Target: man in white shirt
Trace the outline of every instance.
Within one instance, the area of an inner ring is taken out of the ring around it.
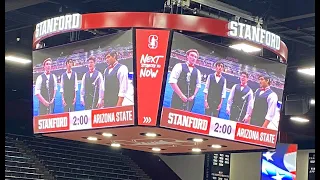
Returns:
[[[87,61],[88,61],[88,67],[89,71],[84,74],[82,80],[80,92],[80,99],[81,103],[85,108],[86,110],[98,108],[102,106],[102,101],[104,92],[103,77],[101,73],[97,70],[95,69],[96,57],[94,56],[90,56]]]
[[[112,51],[107,54],[105,58],[106,58],[107,67],[104,71],[103,77],[104,75],[104,104],[103,102],[104,107],[111,107],[122,106],[123,101],[128,89],[129,84],[128,73],[128,68],[124,65],[119,63],[118,60],[118,55],[116,51]]]
[[[187,111],[191,111],[193,107],[194,103],[194,99],[198,92],[199,88],[201,88],[201,74],[199,70],[195,67],[195,65],[199,57],[199,52],[195,49],[191,49],[186,52],[187,58],[187,62],[185,63],[179,63],[174,66],[171,72],[169,79],[169,83],[171,86],[174,92],[172,96],[171,107],[171,108],[183,110]]]
[[[73,60],[71,59],[67,59],[65,63],[66,63],[66,72],[64,72],[61,76],[61,85],[60,90],[62,99],[62,103],[64,108],[64,112],[70,112],[74,111],[75,107],[76,97],[76,93],[78,90],[77,77],[77,73],[73,71],[72,72]]]
[[[278,98],[277,94],[271,90],[270,86],[271,82],[271,80],[269,76],[259,76],[259,80],[260,88],[256,90],[254,97],[252,113],[251,112],[251,117],[247,120],[250,124],[266,128],[276,115]]]
[[[44,69],[44,73],[38,76],[36,80],[35,89],[35,97],[36,95],[39,101],[39,115],[51,114],[53,113],[54,103],[56,93],[57,89],[57,79],[55,75],[51,73],[51,68],[52,62],[51,58],[48,58],[44,60],[43,65]]]
[[[230,120],[239,121],[245,121],[250,115],[252,108],[253,93],[252,89],[248,86],[247,81],[248,83],[248,73],[244,72],[240,72],[240,83],[233,86],[230,91],[227,103],[226,113],[230,116]]]
[[[224,68],[224,64],[221,62],[216,62],[214,65],[215,69],[215,73],[213,74],[208,75],[206,82],[206,84],[203,92],[205,93],[205,100],[204,104],[205,110],[205,114],[209,116],[213,116],[218,117],[222,104],[223,101],[226,97],[226,78],[222,76],[222,72]]]

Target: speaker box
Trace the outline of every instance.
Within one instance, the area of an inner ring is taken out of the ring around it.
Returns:
[[[285,111],[285,115],[302,115],[308,112],[309,108],[309,98],[301,96],[293,95],[294,96],[290,95],[292,96],[287,96],[285,102],[285,107],[284,105]]]

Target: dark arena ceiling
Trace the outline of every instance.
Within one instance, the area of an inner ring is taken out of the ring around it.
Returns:
[[[233,12],[239,12],[254,17],[259,16],[263,21],[262,26],[266,29],[279,35],[286,44],[289,50],[288,65],[284,96],[291,95],[303,96],[309,98],[314,98],[315,90],[314,76],[306,76],[298,73],[296,69],[300,68],[314,66],[315,62],[315,0],[294,1],[288,0],[276,1],[278,0],[224,0],[219,3],[212,0],[191,0],[190,6],[182,11],[183,14],[194,14],[195,9],[203,13],[197,13],[197,15],[216,17],[223,17],[227,19],[234,17]],[[18,53],[30,58],[32,53],[32,38],[35,24],[49,17],[55,16],[72,12],[85,13],[115,11],[127,11],[164,12],[164,0],[146,0],[136,0],[134,1],[122,0],[31,0],[27,1],[21,0],[5,0],[5,49],[6,53]],[[6,113],[6,125],[15,127],[13,131],[17,133],[32,133],[32,75],[31,65],[25,65],[19,66],[6,63],[5,67]],[[283,114],[280,124],[280,128],[281,132],[280,137],[282,142],[298,143],[301,148],[314,148],[315,126],[315,113],[314,106],[311,106],[307,113],[303,115],[311,121],[305,124],[296,123],[291,121],[289,116]],[[106,30],[96,30],[81,32],[68,33],[44,40],[47,46],[52,46],[117,32],[119,29],[108,29]],[[201,39],[223,45],[228,45],[232,40],[200,34],[188,34]],[[262,57],[271,58],[276,58],[268,53],[264,53]]]

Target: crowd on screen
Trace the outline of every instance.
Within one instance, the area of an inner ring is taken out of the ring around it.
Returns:
[[[110,107],[131,105],[133,100],[132,71],[132,47],[127,46],[125,47],[118,46],[114,47],[99,48],[87,51],[80,49],[73,51],[71,55],[56,57],[47,57],[43,60],[42,65],[37,65],[34,69],[34,81],[35,109],[34,114],[41,115],[54,113],[69,112],[76,110],[84,110],[106,107]]]
[[[214,63],[219,61],[224,63],[225,65],[224,73],[230,74],[236,76],[240,76],[241,70],[246,70],[249,75],[249,80],[255,81],[259,76],[259,75],[263,75],[267,74],[271,77],[273,82],[272,86],[280,89],[284,89],[284,75],[281,77],[277,76],[272,72],[267,72],[263,69],[259,69],[251,66],[245,65],[240,64],[233,61],[238,61],[235,59],[222,59],[213,55],[200,55],[199,60],[196,65],[208,68],[212,68]],[[89,56],[93,54],[95,55],[97,60],[96,64],[102,63],[104,55],[108,53],[112,49],[111,47],[107,47],[103,49],[98,48],[90,51],[91,52],[85,52],[84,50],[80,50],[74,51],[70,57],[72,57],[74,61],[74,67],[84,66],[88,63],[86,61]],[[124,47],[117,46],[115,49],[119,54],[119,60],[127,59],[131,57],[133,52],[132,46]],[[52,71],[57,70],[65,68],[65,61],[68,56],[62,56],[57,58],[52,58],[53,62],[52,67]],[[186,60],[185,51],[177,49],[179,50],[172,50],[171,57],[174,58],[185,61]],[[43,72],[43,67],[42,63],[38,63],[40,64],[35,65],[33,69],[33,73]],[[207,74],[203,73],[202,76],[202,80],[204,83],[207,77]],[[169,71],[173,68],[169,67]]]
[[[271,78],[273,83],[272,86],[279,89],[283,89],[284,87],[284,81],[285,83],[284,75],[282,75],[282,77],[277,76],[272,72],[267,72],[263,69],[259,69],[251,66],[245,65],[240,64],[234,61],[239,61],[236,59],[222,59],[216,56],[212,55],[200,55],[199,59],[196,64],[203,67],[211,69],[216,62],[223,62],[225,66],[224,70],[224,74],[225,73],[239,77],[240,77],[240,75],[241,71],[245,70],[249,74],[249,78],[248,79],[252,81],[256,81],[260,75],[269,75]],[[171,54],[171,58],[175,58],[184,61],[186,61],[185,51],[178,49],[174,50],[172,50]],[[206,81],[208,75],[205,73],[201,72],[202,76],[202,82]],[[169,71],[174,67],[169,67]]]
[[[103,63],[104,61],[104,56],[109,53],[112,49],[118,52],[118,60],[120,61],[126,59],[133,57],[132,56],[133,51],[132,46],[124,47],[116,46],[118,47],[107,47],[102,49],[102,48],[95,49],[88,52],[82,49],[74,51],[72,55],[66,56],[62,56],[55,58],[50,58],[54,61],[52,61],[52,65],[51,67],[52,71],[63,69],[65,68],[65,64],[66,58],[72,58],[74,62],[74,67],[78,67],[87,65],[87,59],[93,54],[96,58],[96,64]],[[43,68],[43,63],[40,62],[39,64],[35,65],[34,64],[33,73],[39,73],[44,71]]]

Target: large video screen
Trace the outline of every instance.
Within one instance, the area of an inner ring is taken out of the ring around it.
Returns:
[[[179,116],[180,115],[186,115],[204,119],[207,117],[211,117],[209,121],[197,122],[189,123],[185,116],[181,116],[180,126],[203,130],[211,135],[218,133],[224,132],[226,136],[221,135],[222,138],[226,138],[231,134],[247,136],[254,140],[258,140],[266,138],[254,132],[240,131],[236,124],[240,124],[251,125],[260,129],[267,129],[277,131],[280,117],[281,104],[285,80],[286,66],[287,65],[253,56],[225,47],[220,46],[186,36],[179,33],[174,33],[169,64],[163,104],[163,112],[162,121],[166,121],[168,115],[170,111],[172,115],[164,126],[173,125],[175,127],[179,126]],[[222,120],[237,122],[220,125],[215,122]],[[210,123],[210,129],[205,129],[206,123]],[[275,144],[274,133],[272,143]],[[173,115],[172,112],[174,112],[179,115]],[[246,141],[243,137],[241,141]],[[228,138],[234,140],[234,137]]]
[[[128,122],[133,123],[133,110],[134,98],[133,75],[133,59],[132,30],[111,35],[51,48],[35,51],[33,52],[33,114],[36,120],[35,125],[36,131],[47,129],[54,130],[61,128],[65,130],[81,129],[81,125],[87,124],[86,128],[98,127],[111,123]],[[52,117],[64,117],[66,112],[70,115],[68,117],[69,121],[64,124],[69,127],[62,128],[61,121],[59,126],[59,121],[55,120],[52,126]],[[97,110],[94,114],[92,110]],[[70,126],[77,126],[80,128],[72,127]]]
[[[296,164],[297,152],[298,148],[296,144],[286,144],[278,143],[275,150],[262,153],[261,170],[261,180],[272,180],[276,179],[287,180],[296,180]]]

